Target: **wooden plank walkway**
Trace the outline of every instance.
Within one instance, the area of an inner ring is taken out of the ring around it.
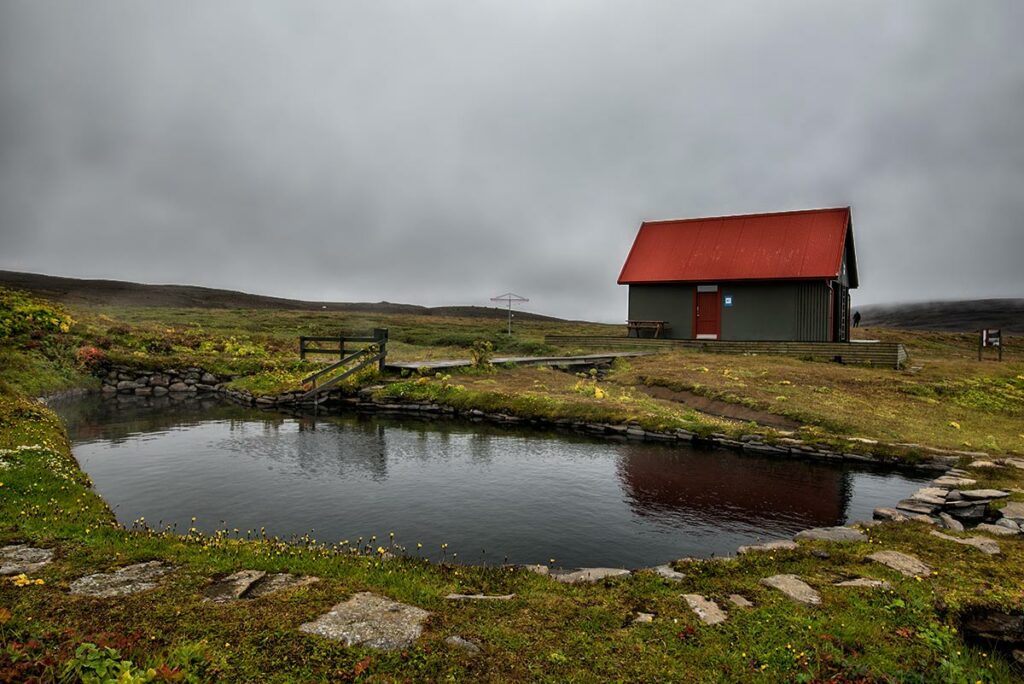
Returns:
[[[901,343],[876,341],[830,342],[760,341],[739,341],[636,338],[608,336],[582,336],[546,335],[545,344],[570,347],[633,348],[643,348],[662,351],[681,348],[718,353],[758,354],[787,356],[844,363],[867,364],[900,369],[908,359],[905,349]]]
[[[617,358],[627,358],[648,355],[655,352],[643,351],[633,351],[631,352],[612,352],[597,354],[570,356],[540,356],[496,357],[491,360],[492,364],[540,365],[557,366],[592,365],[610,362]],[[472,366],[472,361],[468,359],[457,359],[453,360],[393,361],[386,361],[385,370],[437,370],[467,367]]]

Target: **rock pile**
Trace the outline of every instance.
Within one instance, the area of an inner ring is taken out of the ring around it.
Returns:
[[[971,488],[978,482],[969,477],[967,471],[952,469],[945,474],[898,503],[895,508],[879,508],[874,511],[875,519],[900,521],[910,519],[919,519],[937,524],[953,531],[963,531],[964,527],[986,526],[979,529],[991,532],[994,525],[1003,528],[998,533],[1003,535],[1020,534],[1024,520],[1024,504],[1011,503],[1001,510],[993,510],[989,505],[1010,496],[1009,492],[995,489]]]

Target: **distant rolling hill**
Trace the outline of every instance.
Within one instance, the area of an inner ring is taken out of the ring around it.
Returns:
[[[0,270],[0,285],[25,290],[50,299],[74,305],[144,307],[237,309],[327,310],[350,312],[484,318],[505,318],[508,310],[492,307],[466,306],[429,307],[385,302],[368,303],[308,301],[295,300],[220,289],[181,285],[153,285],[123,281],[80,279]],[[520,320],[563,321],[563,319],[516,310],[514,316]]]
[[[1005,299],[941,301],[855,307],[862,315],[861,325],[893,328],[950,331],[972,331],[984,328],[997,328],[1007,332],[1024,333],[1024,299]]]

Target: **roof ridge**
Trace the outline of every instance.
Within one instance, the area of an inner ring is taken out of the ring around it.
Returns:
[[[755,213],[681,218],[645,220],[641,222],[641,227],[647,225],[669,223],[681,223],[697,221],[704,221],[720,219],[739,219],[776,216],[844,211],[849,212],[852,207],[848,206],[826,207],[810,209]]]

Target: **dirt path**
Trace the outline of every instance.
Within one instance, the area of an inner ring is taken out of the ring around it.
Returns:
[[[692,392],[675,390],[659,386],[641,386],[638,389],[655,398],[681,403],[688,407],[706,414],[742,421],[752,421],[762,425],[785,430],[793,430],[801,427],[801,423],[772,413],[698,395]]]

